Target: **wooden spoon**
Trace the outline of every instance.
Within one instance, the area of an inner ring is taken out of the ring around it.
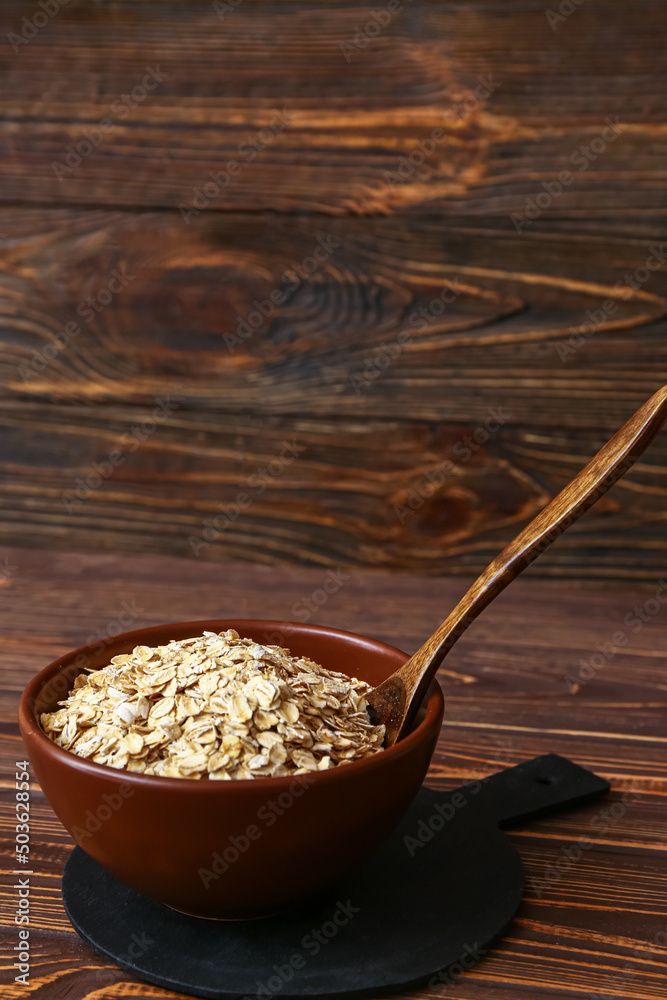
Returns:
[[[409,732],[415,715],[440,664],[454,644],[486,606],[541,553],[545,550],[627,471],[657,433],[667,417],[667,385],[652,396],[560,493],[510,542],[479,577],[439,628],[404,665],[372,691],[368,697],[370,717],[374,723],[384,723],[387,729],[385,747],[390,746]]]

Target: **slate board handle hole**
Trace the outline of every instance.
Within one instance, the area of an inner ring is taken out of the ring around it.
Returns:
[[[553,776],[545,775],[541,775],[543,776],[539,776],[535,779],[537,783],[544,785],[553,785],[557,779]]]

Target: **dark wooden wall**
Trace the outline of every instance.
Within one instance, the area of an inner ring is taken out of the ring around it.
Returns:
[[[72,0],[36,28],[34,3],[3,0],[1,12],[0,231],[0,541],[15,544],[178,554],[216,562],[231,558],[461,574],[475,573],[559,489],[649,394],[667,380],[667,159],[667,9],[661,0],[583,0],[568,17],[541,0],[407,0],[389,17],[387,4],[250,0],[218,6],[199,0]],[[557,580],[652,586],[666,571],[667,436],[662,436],[629,474],[531,570]]]

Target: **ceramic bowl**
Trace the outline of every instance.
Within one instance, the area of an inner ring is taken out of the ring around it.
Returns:
[[[19,715],[22,735],[38,781],[55,813],[78,845],[111,874],[134,889],[188,914],[219,919],[243,919],[276,913],[313,894],[359,864],[385,840],[399,822],[422,784],[437,742],[444,711],[444,699],[438,683],[431,685],[415,729],[399,743],[369,758],[307,776],[216,782],[147,776],[93,763],[57,746],[40,730],[39,714],[54,709],[84,667],[98,668],[140,644],[154,646],[211,631],[234,629],[260,643],[280,644],[325,666],[377,684],[405,662],[408,655],[384,643],[348,632],[314,625],[256,620],[216,620],[163,625],[120,634],[104,646],[87,646],[63,655],[35,676],[22,694]]]

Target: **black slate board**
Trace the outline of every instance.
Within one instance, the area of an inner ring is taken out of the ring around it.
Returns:
[[[321,895],[288,912],[256,921],[220,922],[185,916],[127,887],[105,872],[77,846],[67,862],[62,885],[65,911],[80,936],[102,954],[146,982],[205,998],[280,998],[375,993],[434,978],[431,985],[450,985],[463,968],[470,968],[506,930],[520,905],[524,882],[522,864],[514,846],[499,829],[590,800],[610,789],[607,782],[564,758],[550,755],[539,757],[447,794],[422,788],[400,827],[369,861]]]

